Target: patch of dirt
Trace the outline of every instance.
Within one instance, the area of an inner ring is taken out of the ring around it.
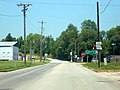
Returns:
[[[9,73],[7,72],[0,72],[0,75],[3,75]]]
[[[106,77],[110,79],[117,80],[115,81],[120,81],[120,72],[98,72],[98,74],[104,77]]]
[[[112,73],[116,72],[117,73],[118,72],[119,74],[120,70],[94,70],[94,71],[99,73],[104,72]]]

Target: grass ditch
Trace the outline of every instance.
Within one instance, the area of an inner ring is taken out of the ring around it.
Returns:
[[[42,65],[50,62],[48,61],[50,60],[46,60],[45,62],[34,61],[36,62],[27,61],[26,63],[26,66],[25,66],[23,61],[15,60],[13,61],[0,61],[0,72],[7,72],[16,70],[25,68],[30,67],[37,66],[38,65]]]
[[[104,63],[101,63],[101,67],[98,67],[98,63],[92,62],[88,63],[81,64],[83,65],[83,66],[97,72],[120,72],[120,63],[107,63],[107,66],[104,65]]]

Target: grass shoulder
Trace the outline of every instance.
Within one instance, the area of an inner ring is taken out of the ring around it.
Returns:
[[[50,62],[49,60],[43,61],[45,62],[35,61],[28,61],[26,62],[26,66],[25,66],[23,61],[22,60],[18,61],[20,60],[15,60],[13,61],[0,61],[0,72],[5,72],[12,71],[25,68],[29,67],[33,67],[34,66],[46,64]]]
[[[107,63],[107,66],[104,65],[104,63],[101,63],[101,67],[98,67],[98,63],[92,62],[88,63],[81,64],[83,65],[83,66],[88,68],[94,71],[99,72],[120,72],[120,63]]]

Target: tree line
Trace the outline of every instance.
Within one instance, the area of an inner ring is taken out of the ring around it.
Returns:
[[[95,22],[89,19],[90,20],[86,20],[81,23],[81,30],[77,30],[79,29],[74,25],[72,24],[69,24],[67,28],[63,31],[59,37],[55,40],[54,39],[51,35],[49,36],[43,36],[43,56],[45,52],[46,53],[51,57],[61,59],[67,60],[70,59],[70,53],[72,50],[73,54],[74,55],[78,55],[80,57],[82,52],[85,52],[87,50],[91,50],[95,49],[95,44],[98,40],[98,34],[97,36],[98,31],[97,30],[97,26]],[[120,53],[120,26],[116,26],[107,31],[100,31],[100,40],[102,43],[102,50],[101,52],[103,57],[107,55],[114,55],[112,54],[119,55]],[[31,34],[27,35],[27,53],[31,52],[30,51],[30,45],[32,50],[33,49],[35,54],[38,54],[39,56],[40,50],[40,40],[41,36],[40,34],[36,34],[30,33]],[[17,41],[18,43],[19,51],[23,53],[24,51],[24,41],[22,36],[21,36],[18,38],[12,37],[10,33],[5,37],[6,38],[1,40],[4,41]]]

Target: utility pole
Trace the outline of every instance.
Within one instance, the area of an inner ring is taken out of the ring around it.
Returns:
[[[97,2],[97,23],[98,35],[98,42],[100,42],[100,36],[99,31],[100,33],[99,21],[99,2]],[[98,67],[102,66],[101,65],[101,53],[99,49],[98,51]]]
[[[42,20],[42,21],[38,23],[41,23],[41,31],[40,44],[40,63],[42,60],[42,54],[43,56],[42,48],[43,38],[42,34],[43,36],[43,28],[44,30],[43,25],[45,23],[47,23]]]
[[[30,41],[30,59],[32,62],[32,52],[31,43],[31,39]]]
[[[22,10],[24,17],[24,64],[26,67],[26,12],[28,8],[27,7],[33,4],[17,4],[17,6],[23,6],[23,10]]]

